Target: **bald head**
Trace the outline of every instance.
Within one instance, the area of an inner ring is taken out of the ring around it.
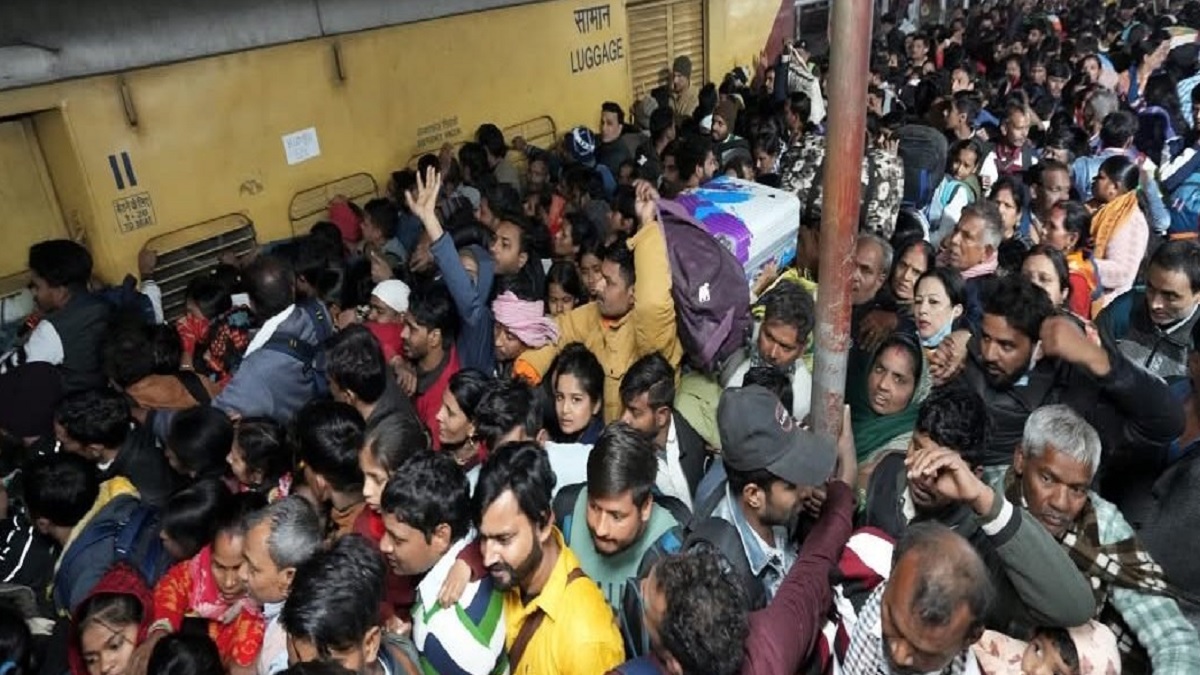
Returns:
[[[928,672],[942,670],[982,635],[984,618],[993,599],[994,591],[987,569],[979,555],[964,538],[942,525],[935,523],[920,523],[911,526],[895,549],[893,569],[883,596],[882,624],[892,646],[888,654],[894,672]]]

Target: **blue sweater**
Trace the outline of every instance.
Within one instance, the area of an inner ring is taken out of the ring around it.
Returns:
[[[444,234],[431,244],[431,251],[457,309],[461,324],[457,343],[459,360],[463,368],[473,368],[485,373],[492,373],[495,369],[493,317],[490,305],[490,298],[494,277],[494,263],[490,254],[480,246],[472,245],[467,247],[478,263],[478,283],[473,283],[463,267],[452,238],[448,234]]]

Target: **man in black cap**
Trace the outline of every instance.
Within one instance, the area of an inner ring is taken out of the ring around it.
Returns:
[[[759,385],[724,390],[718,407],[717,418],[727,479],[706,502],[695,505],[696,520],[710,516],[732,525],[738,534],[751,572],[762,585],[766,600],[772,598],[797,558],[797,547],[792,541],[789,526],[801,502],[801,488],[825,484],[837,463],[834,443],[801,428],[774,394]]]
[[[699,104],[698,93],[695,87],[691,85],[692,64],[689,57],[682,55],[675,58],[672,68],[671,95],[671,106],[678,118],[690,118]]]

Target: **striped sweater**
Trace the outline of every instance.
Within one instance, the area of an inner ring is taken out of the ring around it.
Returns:
[[[495,589],[490,576],[471,582],[455,605],[443,609],[437,601],[438,594],[453,563],[464,548],[474,544],[475,536],[473,532],[450,547],[419,584],[417,599],[412,612],[412,636],[420,657],[420,666],[423,673],[443,675],[508,675],[509,668],[505,649],[505,626],[502,593]]]

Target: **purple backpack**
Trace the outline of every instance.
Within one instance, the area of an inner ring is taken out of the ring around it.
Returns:
[[[671,200],[659,200],[660,221],[663,229],[672,284],[672,293],[676,314],[677,333],[691,365],[706,373],[718,372],[727,358],[744,346],[752,331],[749,288],[743,267],[729,250],[715,238],[683,207]]]

